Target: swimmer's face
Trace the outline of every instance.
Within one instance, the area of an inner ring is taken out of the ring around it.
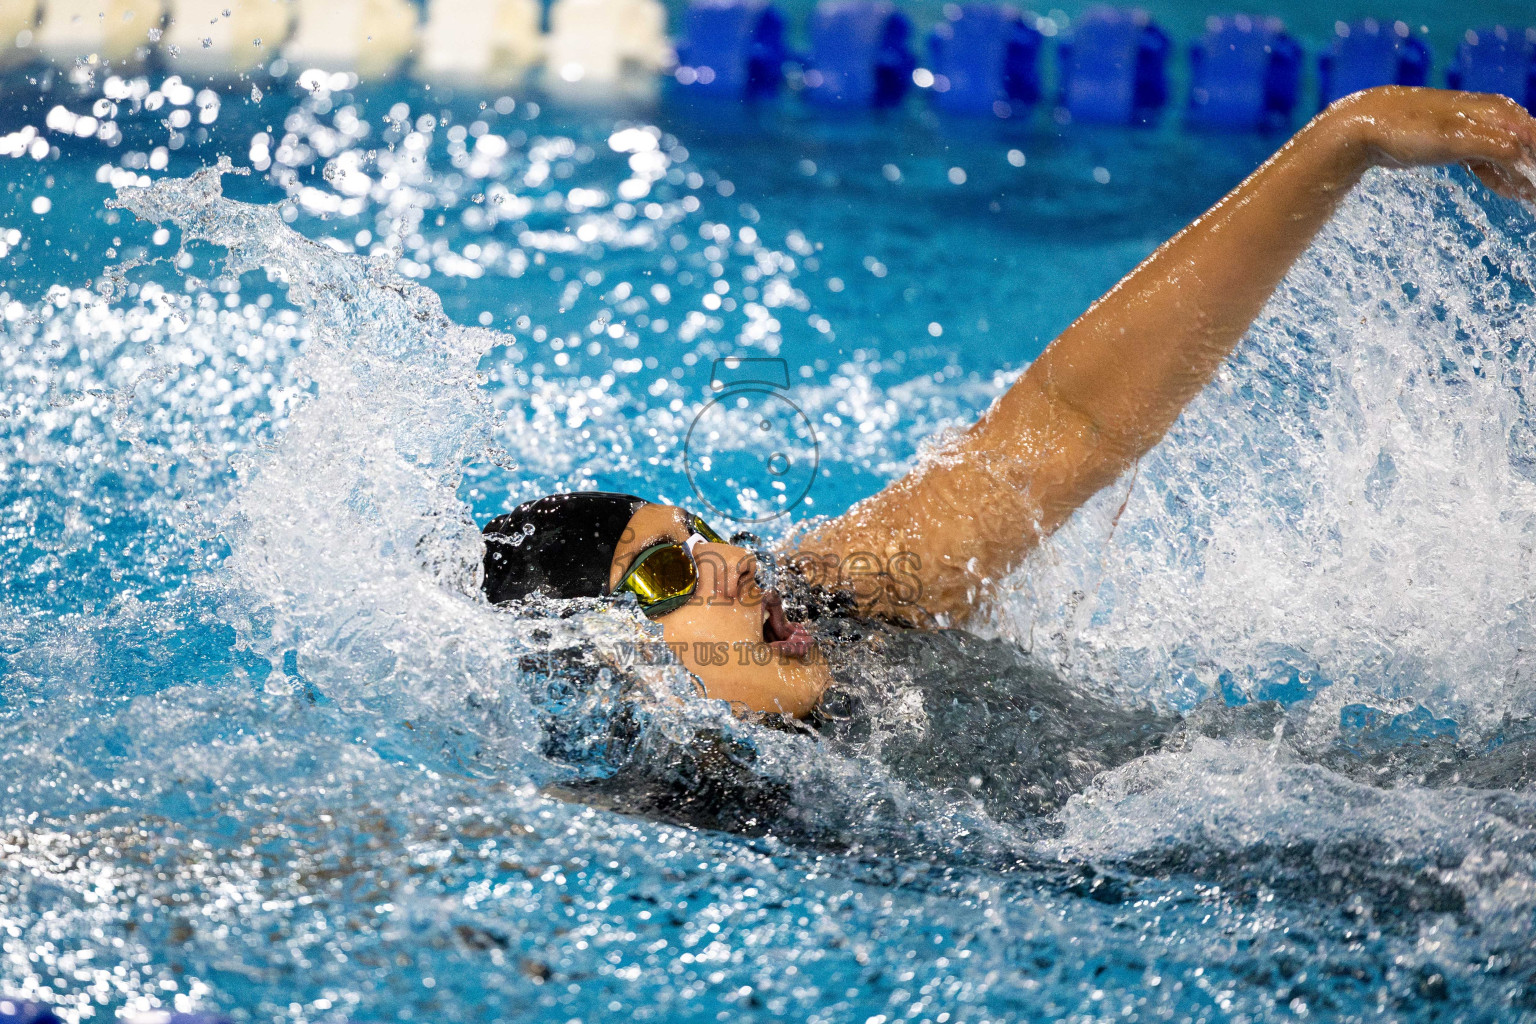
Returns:
[[[742,703],[755,711],[803,714],[814,704],[826,682],[826,667],[814,658],[809,633],[786,620],[778,592],[760,589],[756,578],[757,566],[754,554],[733,544],[701,542],[692,549],[700,573],[697,589],[684,605],[655,619],[662,625],[664,637],[686,667],[703,681],[708,697]],[[635,512],[613,553],[609,581],[610,590],[617,586],[638,554],[660,542],[685,542],[693,532],[688,511],[673,505],[645,504]]]

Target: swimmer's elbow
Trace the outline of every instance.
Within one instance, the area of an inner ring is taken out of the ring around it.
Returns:
[[[1174,422],[1185,403],[1177,398],[1158,394],[1092,394],[1046,381],[1042,387],[1049,412],[1049,424],[1046,433],[1059,454],[1076,463],[1097,482],[1094,491],[1112,481],[1160,441]]]

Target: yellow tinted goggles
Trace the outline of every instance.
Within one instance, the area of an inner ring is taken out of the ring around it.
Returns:
[[[697,515],[689,515],[689,525],[693,533],[685,542],[672,541],[656,544],[641,551],[614,589],[614,594],[626,590],[636,594],[642,612],[649,617],[656,618],[675,610],[687,602],[697,590],[699,575],[698,565],[692,553],[692,547],[701,542],[725,543],[724,539]]]

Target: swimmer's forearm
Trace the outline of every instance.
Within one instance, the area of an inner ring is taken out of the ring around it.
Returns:
[[[1214,372],[1297,256],[1303,251],[1366,166],[1336,123],[1319,118],[1219,204],[1164,245],[1074,322],[942,458],[928,463],[804,538],[801,549],[833,564],[862,558],[876,565],[917,556],[921,576],[914,607],[889,607],[890,579],[870,589],[870,610],[923,622],[935,615],[962,622],[982,596],[987,580],[1000,578],[1033,546],[1162,436],[1180,410]],[[1266,239],[1255,252],[1254,237]]]
[[[1494,188],[1536,199],[1536,190],[1520,183],[1516,164],[1536,158],[1536,123],[1512,101],[1493,96],[1391,87],[1350,96],[1318,117],[1223,200],[1154,253],[1061,334],[969,432],[873,497],[805,536],[798,547],[813,563],[887,566],[869,601],[873,609],[920,621],[929,615],[963,619],[987,593],[988,583],[1011,571],[1032,547],[1160,440],[1187,403],[1210,381],[1295,261],[1369,166],[1465,162]],[[895,580],[894,564],[912,580]],[[826,573],[845,583],[848,572]]]
[[[1157,250],[1062,333],[974,428],[973,441],[980,448],[1044,445],[1049,451],[1047,468],[1023,451],[1019,466],[1037,502],[1036,534],[1049,534],[1092,494],[1111,482],[1164,435],[1187,403],[1210,381],[1289,270],[1369,166],[1368,151],[1352,125],[1331,113],[1316,118],[1226,197]]]
[[[1388,88],[1353,95],[1317,117],[1230,194],[1150,256],[1055,340],[976,430],[1015,439],[1038,427],[1042,410],[1085,438],[1092,448],[1077,467],[1061,467],[1064,488],[1043,507],[1046,531],[1159,441],[1184,407],[1212,378],[1293,265],[1366,170],[1373,166],[1469,162],[1495,187],[1512,185],[1502,169],[1536,149],[1536,124],[1510,100],[1435,90]]]
[[[1027,373],[1021,403],[1006,395],[994,415],[1006,420],[1017,403],[1020,413],[1031,413],[1028,390],[1039,390],[1056,411],[1081,417],[1100,443],[1117,450],[1127,463],[1161,438],[1187,402],[1211,379],[1288,271],[1368,167],[1365,147],[1345,123],[1325,115],[1313,121],[1231,193],[1165,244],[1100,299],[1051,344]]]

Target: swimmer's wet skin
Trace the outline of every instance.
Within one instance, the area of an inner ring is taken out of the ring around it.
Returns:
[[[682,662],[703,683],[706,694],[757,711],[803,716],[812,709],[830,681],[825,665],[812,657],[812,641],[804,625],[788,622],[779,593],[758,588],[756,556],[742,547],[726,543],[696,515],[676,506],[651,503],[632,495],[601,493],[551,495],[522,505],[486,525],[485,590],[494,603],[539,594],[561,598],[603,596],[634,587],[633,578],[654,561],[656,548],[678,547],[691,576],[687,600],[653,616]],[[701,656],[694,643],[767,646],[775,656],[764,660],[729,658],[729,665]]]
[[[1536,160],[1536,120],[1503,96],[1387,86],[1355,94],[1330,106],[1222,200],[1156,251],[1065,330],[971,429],[911,473],[811,532],[785,557],[834,570],[825,582],[847,587],[855,581],[839,568],[857,564],[865,588],[870,566],[884,567],[882,585],[858,592],[861,612],[910,624],[959,626],[989,597],[991,588],[1079,507],[1160,441],[1187,404],[1209,383],[1291,267],[1367,169],[1461,163],[1498,193],[1536,203],[1536,186],[1520,170]],[[780,595],[757,589],[755,556],[742,548],[701,536],[689,511],[624,495],[605,495],[574,503],[568,495],[524,505],[488,525],[486,590],[493,603],[538,591],[556,597],[599,596],[629,585],[626,575],[649,550],[682,548],[691,562],[694,588],[687,601],[656,616],[668,641],[711,698],[732,701],[754,712],[807,716],[830,682],[805,630],[786,620]],[[780,655],[764,665],[706,664],[696,657],[694,644],[772,643]],[[512,544],[513,527],[527,533],[522,544]]]

